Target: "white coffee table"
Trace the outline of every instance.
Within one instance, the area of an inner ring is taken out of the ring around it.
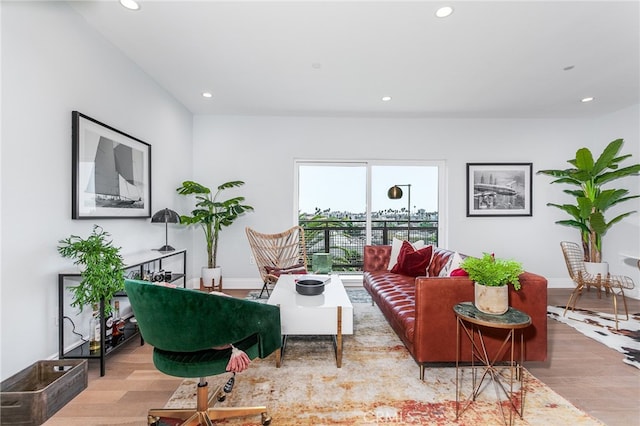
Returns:
[[[282,275],[279,279],[267,302],[268,304],[280,306],[281,330],[283,337],[283,347],[276,361],[278,368],[284,355],[287,336],[294,335],[332,335],[333,339],[337,368],[341,367],[342,359],[343,335],[353,335],[353,306],[338,275]],[[323,280],[330,280],[326,283],[323,294],[313,296],[301,295],[295,290],[295,281],[304,277]]]

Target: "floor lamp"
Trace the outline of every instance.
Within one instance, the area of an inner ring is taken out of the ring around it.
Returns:
[[[157,212],[152,216],[151,221],[153,223],[165,223],[165,245],[157,250],[161,252],[169,252],[175,250],[172,246],[168,245],[168,223],[180,223],[180,217],[176,211],[166,208]]]
[[[407,216],[408,214],[408,224],[407,228],[408,234],[408,242],[410,239],[410,228],[411,212],[410,214],[411,208],[411,184],[399,184],[391,187],[388,191],[388,199],[401,199],[403,195],[403,190],[399,187],[407,187],[408,201]]]

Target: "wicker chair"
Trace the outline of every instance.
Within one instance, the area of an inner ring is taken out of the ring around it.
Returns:
[[[585,267],[582,247],[575,243],[565,241],[561,243],[561,247],[570,276],[576,285],[570,296],[565,308],[563,315],[565,315],[568,309],[574,310],[576,302],[585,287],[588,289],[592,286],[597,288],[599,296],[601,296],[600,290],[604,290],[606,295],[611,293],[613,300],[613,306],[616,329],[618,329],[617,295],[621,296],[625,310],[626,320],[629,320],[628,310],[624,290],[629,290],[634,288],[634,281],[629,277],[625,276],[608,274],[604,277],[599,274],[595,275],[589,274]]]
[[[259,297],[261,298],[265,291],[269,297],[270,286],[275,285],[280,274],[307,273],[307,260],[303,227],[295,226],[283,232],[274,234],[260,233],[248,227],[246,229],[247,237],[261,277],[263,281],[263,286]]]

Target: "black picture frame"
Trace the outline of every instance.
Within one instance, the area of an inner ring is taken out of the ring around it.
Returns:
[[[117,218],[151,218],[151,145],[77,111],[72,111],[72,219]]]
[[[467,163],[466,173],[467,181],[467,189],[466,193],[467,199],[467,217],[528,216],[532,216],[532,163]]]

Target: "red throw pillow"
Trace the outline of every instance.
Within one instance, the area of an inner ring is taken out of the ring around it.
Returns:
[[[398,256],[398,261],[395,266],[391,269],[391,272],[414,277],[423,276],[427,276],[427,267],[429,266],[432,256],[433,250],[433,246],[431,245],[415,250],[413,246],[408,241],[404,241]]]
[[[453,269],[455,270],[451,271],[449,276],[453,277],[456,276],[468,276],[468,273],[464,270],[460,268],[456,269]]]
[[[284,274],[308,274],[307,270],[304,266],[304,262],[290,267],[284,268],[280,268],[265,266],[266,273],[273,275],[277,277]]]

